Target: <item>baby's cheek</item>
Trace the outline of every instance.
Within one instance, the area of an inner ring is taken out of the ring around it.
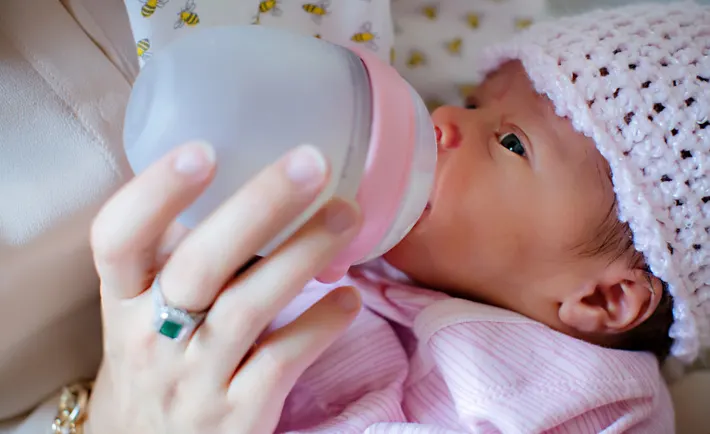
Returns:
[[[474,271],[477,276],[476,280],[483,279],[489,279],[498,280],[501,276],[515,271],[521,259],[522,232],[504,215],[498,216],[494,213],[488,212],[486,213],[471,214],[465,218],[461,218],[448,227],[446,253],[450,267],[466,271]]]

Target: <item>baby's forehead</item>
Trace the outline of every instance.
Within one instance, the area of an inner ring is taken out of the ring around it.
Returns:
[[[536,142],[543,139],[544,143],[537,143],[538,149],[543,145],[563,160],[574,165],[580,164],[594,170],[596,182],[600,176],[603,183],[609,183],[609,167],[607,162],[598,151],[593,140],[576,130],[569,118],[558,116],[553,103],[548,97],[537,92],[521,61],[514,60],[503,64],[496,70],[489,74],[476,91],[476,97],[483,101],[498,101],[505,112],[512,114],[512,118],[522,120],[527,126],[534,125]]]
[[[525,69],[520,61],[516,60],[512,60],[503,64],[497,69],[488,74],[476,91],[479,97],[486,100],[502,100],[514,98],[516,101],[525,102],[525,107],[530,108],[534,112],[543,115],[554,114],[554,108],[550,100],[537,92],[529,78]]]
[[[516,60],[503,64],[496,70],[489,74],[476,90],[475,97],[483,103],[494,101],[501,106],[501,110],[515,118],[526,118],[533,121],[537,126],[545,130],[547,138],[556,142],[568,142],[571,134],[582,137],[573,127],[569,119],[557,116],[554,106],[550,99],[536,91],[521,62]]]

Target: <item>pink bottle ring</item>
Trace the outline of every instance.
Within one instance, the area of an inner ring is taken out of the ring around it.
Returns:
[[[369,150],[362,179],[356,197],[363,216],[363,225],[359,233],[346,249],[341,252],[317,278],[320,282],[333,282],[344,276],[350,266],[366,258],[369,253],[374,250],[393,224],[404,196],[411,172],[414,148],[416,115],[408,85],[396,70],[368,51],[355,48],[351,48],[362,60],[369,76],[372,93],[372,124]]]

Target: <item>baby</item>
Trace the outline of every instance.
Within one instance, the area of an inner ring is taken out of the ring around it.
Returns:
[[[458,432],[673,433],[673,412],[657,366],[670,354],[690,362],[710,342],[707,225],[710,188],[704,163],[710,143],[710,53],[710,9],[686,3],[681,6],[644,6],[597,13],[537,26],[511,42],[491,50],[481,69],[487,76],[463,107],[443,106],[433,113],[440,155],[430,206],[412,232],[383,258],[387,261],[356,268],[343,283],[361,288],[367,308],[349,334],[308,371],[288,402],[282,430],[298,429],[295,419],[340,432],[436,432],[435,426]],[[428,428],[405,427],[404,422],[427,424]],[[409,282],[388,266],[405,273]]]
[[[435,186],[427,210],[411,233],[381,260],[355,268],[336,286],[353,285],[361,290],[365,307],[349,331],[305,372],[287,400],[278,431],[349,433],[621,433],[673,433],[673,409],[658,367],[669,355],[690,363],[710,341],[710,272],[708,156],[710,133],[710,8],[687,3],[667,6],[645,5],[598,12],[537,25],[489,51],[472,75],[481,82],[463,107],[443,106],[434,111],[439,155]],[[272,327],[287,323],[333,287],[313,282]]]

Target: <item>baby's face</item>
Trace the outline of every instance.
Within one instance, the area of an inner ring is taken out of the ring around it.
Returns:
[[[471,97],[466,108],[448,106],[439,108],[433,115],[434,122],[441,132],[435,187],[430,198],[430,208],[409,235],[385,256],[390,263],[426,286],[516,311],[558,329],[562,328],[557,319],[558,300],[564,292],[578,288],[608,260],[582,258],[574,252],[593,236],[595,229],[605,221],[612,206],[614,196],[605,161],[596,149],[592,140],[575,131],[568,120],[556,116],[551,102],[535,92],[522,66],[517,62],[510,62],[490,76]]]

